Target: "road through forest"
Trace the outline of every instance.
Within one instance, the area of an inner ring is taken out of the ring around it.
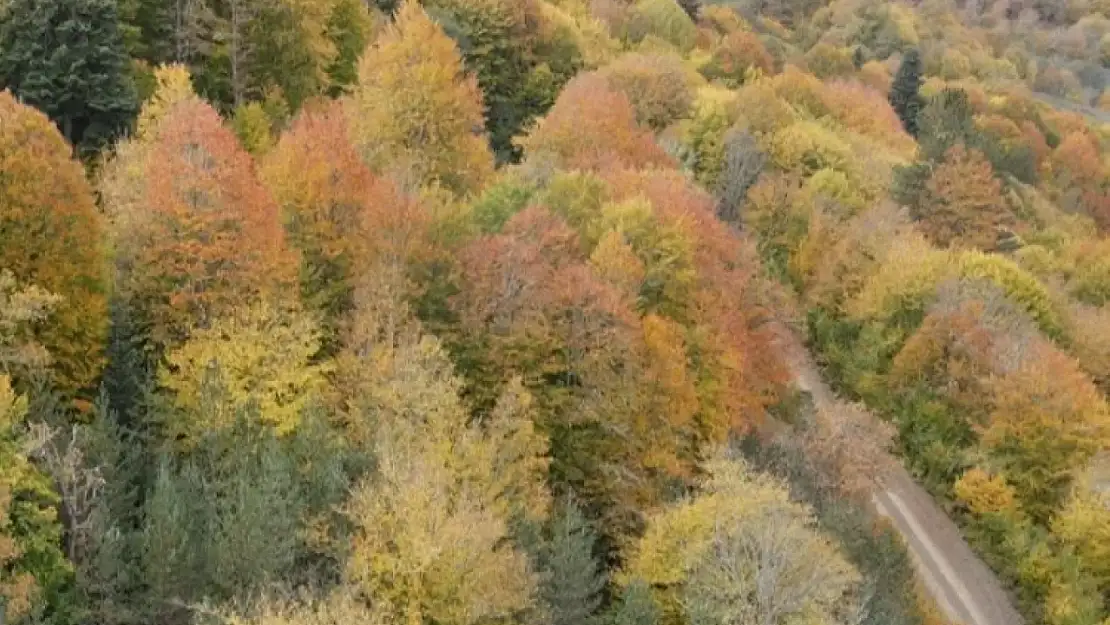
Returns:
[[[890,519],[905,540],[920,577],[940,608],[954,625],[1021,625],[1023,621],[996,576],[972,551],[956,526],[936,503],[930,494],[920,487],[896,458],[890,471],[874,494],[872,501],[878,513]],[[801,340],[793,329],[784,326],[779,328],[777,340],[799,388],[810,394],[817,408],[830,408],[840,400],[821,377],[820,372]]]

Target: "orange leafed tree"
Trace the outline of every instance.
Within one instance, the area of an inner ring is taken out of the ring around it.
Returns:
[[[184,340],[193,326],[202,326],[246,303],[288,293],[295,282],[296,258],[287,248],[276,203],[256,178],[252,161],[214,109],[197,99],[177,104],[161,122],[142,163],[142,204],[120,206],[124,213],[115,216],[117,223],[128,227],[116,232],[123,291],[133,298],[148,318],[152,339],[163,348]]]
[[[103,361],[102,350],[107,324],[101,227],[92,193],[80,164],[72,159],[70,148],[46,116],[19,103],[9,92],[0,92],[0,269],[8,269],[21,282],[42,288],[62,297],[49,322],[40,325],[36,338],[51,354],[58,387],[67,393],[92,388],[99,375]]]
[[[567,85],[548,114],[540,120],[530,134],[519,141],[529,158],[553,158],[557,164],[565,168],[595,170],[605,167],[622,165],[630,167],[671,166],[674,162],[655,142],[651,132],[637,124],[635,111],[625,95],[611,89],[607,79],[595,73],[578,76]]]
[[[1010,224],[1013,217],[1001,192],[1001,185],[994,175],[993,169],[981,152],[958,145],[949,150],[943,163],[938,166],[927,183],[928,197],[920,215],[922,231],[936,243],[943,246],[971,247],[992,251],[996,246],[999,229]]]
[[[419,252],[427,224],[426,214],[415,201],[403,196],[392,182],[376,177],[360,158],[349,140],[347,120],[338,104],[333,103],[301,114],[262,163],[260,175],[280,207],[289,243],[299,251],[301,259],[301,292],[308,306],[323,313],[328,328],[350,309],[354,278],[383,263],[402,266]]]

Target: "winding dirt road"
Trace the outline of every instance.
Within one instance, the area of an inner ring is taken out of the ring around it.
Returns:
[[[892,469],[873,496],[872,501],[878,513],[890,519],[905,540],[920,576],[939,607],[954,625],[1020,625],[1024,623],[998,579],[972,551],[955,525],[927,492],[915,482],[899,461],[894,461]],[[829,408],[840,400],[822,379],[818,368],[795,331],[783,326],[778,331],[778,343],[800,389],[809,393],[818,408]]]

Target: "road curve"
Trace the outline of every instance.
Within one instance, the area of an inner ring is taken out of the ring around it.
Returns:
[[[1024,621],[996,576],[973,552],[961,535],[960,531],[929,494],[913,480],[897,460],[873,496],[872,502],[877,512],[890,520],[906,542],[919,575],[938,606],[954,625],[1022,625]],[[779,346],[799,388],[809,393],[818,408],[830,407],[840,400],[822,379],[819,370],[795,332],[784,326],[777,333]]]

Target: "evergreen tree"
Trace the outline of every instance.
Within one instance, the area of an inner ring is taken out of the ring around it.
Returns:
[[[902,121],[904,127],[908,133],[916,137],[918,133],[918,117],[924,105],[920,90],[923,80],[922,76],[923,71],[920,53],[917,49],[910,49],[905,55],[894,79],[891,88],[889,98],[891,105]]]
[[[867,61],[863,46],[856,46],[853,52],[852,59],[853,65],[857,71],[862,68]]]
[[[697,20],[702,2],[699,0],[678,0],[678,3],[692,20]]]
[[[659,610],[652,595],[651,590],[647,583],[640,579],[636,579],[626,588],[619,602],[614,609],[611,618],[611,625],[656,625],[660,619]]]
[[[71,143],[86,148],[95,148],[106,144],[125,130],[137,111],[137,101],[122,37],[115,0],[12,0],[0,21],[0,89],[9,89],[25,102],[47,113]]]
[[[371,18],[361,0],[337,0],[331,12],[327,25],[326,33],[335,49],[335,56],[327,70],[330,84],[328,89],[331,96],[336,97],[347,92],[358,80],[358,60],[368,43],[372,24]]]
[[[942,160],[949,149],[959,144],[963,144],[967,147],[977,147],[979,142],[973,118],[974,113],[965,91],[961,89],[947,89],[930,98],[919,114],[916,122],[921,152],[924,158],[934,161]]]
[[[545,575],[541,591],[552,625],[589,625],[595,621],[595,614],[601,602],[601,592],[606,584],[606,579],[593,553],[596,536],[588,521],[572,501],[568,501],[552,521],[550,539],[546,546],[542,565]]]

